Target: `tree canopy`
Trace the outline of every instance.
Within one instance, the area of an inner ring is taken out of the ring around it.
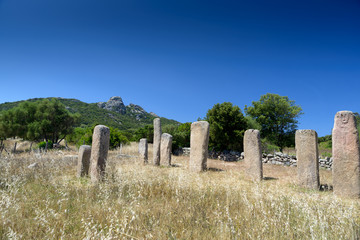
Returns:
[[[210,126],[209,144],[209,148],[218,151],[230,150],[243,151],[243,139],[244,133],[247,128],[247,122],[239,107],[229,102],[225,102],[221,104],[215,104],[212,109],[209,109],[206,115],[205,120],[209,122]]]
[[[72,114],[67,111],[64,105],[55,99],[50,100],[47,99],[34,102],[23,102],[16,107],[6,111],[1,112],[0,119],[0,136],[5,137],[19,137],[26,140],[39,141],[43,140],[47,141],[51,141],[54,143],[58,143],[74,130],[72,129],[76,123],[79,116],[78,114]]]
[[[295,104],[295,101],[291,100],[286,96],[282,96],[275,94],[269,93],[265,95],[262,95],[259,101],[253,101],[251,106],[245,106],[245,113],[253,118],[258,123],[261,125],[261,136],[265,138],[280,147],[281,149],[286,146],[293,144],[295,132],[297,127],[298,121],[299,116],[303,114],[301,106]]]
[[[172,150],[174,151],[180,148],[186,147],[190,147],[190,141],[191,123],[187,122],[180,125],[167,125],[163,127],[162,128],[162,132],[171,134],[173,136],[172,145]]]

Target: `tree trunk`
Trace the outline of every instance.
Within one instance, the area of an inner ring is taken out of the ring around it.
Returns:
[[[46,140],[45,153],[47,152],[48,146],[48,140]]]
[[[4,145],[3,140],[1,140],[0,145],[0,155],[1,155],[3,150],[5,146]]]
[[[1,143],[0,148],[0,154],[1,156],[3,149],[4,151],[4,145],[5,144]]]
[[[67,144],[67,140],[66,139],[64,140],[65,144],[65,147],[68,151],[69,148]]]
[[[32,151],[32,148],[33,142],[31,142],[29,151],[29,155]]]
[[[14,145],[13,151],[14,155],[16,153],[16,149],[17,143],[16,141]]]

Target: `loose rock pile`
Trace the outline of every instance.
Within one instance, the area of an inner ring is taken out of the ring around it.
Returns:
[[[295,155],[289,155],[285,153],[280,152],[276,152],[272,154],[262,153],[262,159],[263,163],[286,166],[297,167],[297,159]],[[208,155],[210,159],[216,159],[226,161],[240,161],[244,159],[244,152],[228,151],[223,152],[209,151]],[[319,167],[328,169],[332,169],[333,158],[327,157],[323,158],[319,158]],[[182,148],[177,151],[177,155],[189,156],[191,148]]]

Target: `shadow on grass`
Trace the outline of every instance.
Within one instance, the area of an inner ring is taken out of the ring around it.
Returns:
[[[171,164],[170,167],[182,167],[179,165],[175,164]]]
[[[278,178],[270,177],[264,177],[263,180],[278,180]]]
[[[215,168],[207,168],[207,171],[219,172],[224,171],[223,169]]]

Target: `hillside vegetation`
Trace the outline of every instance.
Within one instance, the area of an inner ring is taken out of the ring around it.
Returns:
[[[100,108],[96,103],[86,103],[76,99],[56,98],[59,101],[66,106],[70,113],[80,113],[79,125],[88,126],[92,126],[96,124],[102,124],[108,126],[117,128],[121,130],[125,130],[130,131],[140,128],[152,123],[155,116],[149,113],[145,112],[141,112],[141,118],[136,118],[137,114],[132,111],[135,105],[125,106],[128,111],[124,114],[113,111]],[[7,102],[0,105],[0,111],[7,110],[15,107],[19,105],[22,101],[15,102]],[[174,124],[178,126],[179,122],[165,118],[161,118],[162,125],[169,125]],[[27,101],[34,102],[44,98],[34,98],[34,99],[25,100]],[[52,99],[51,97],[46,99]]]

